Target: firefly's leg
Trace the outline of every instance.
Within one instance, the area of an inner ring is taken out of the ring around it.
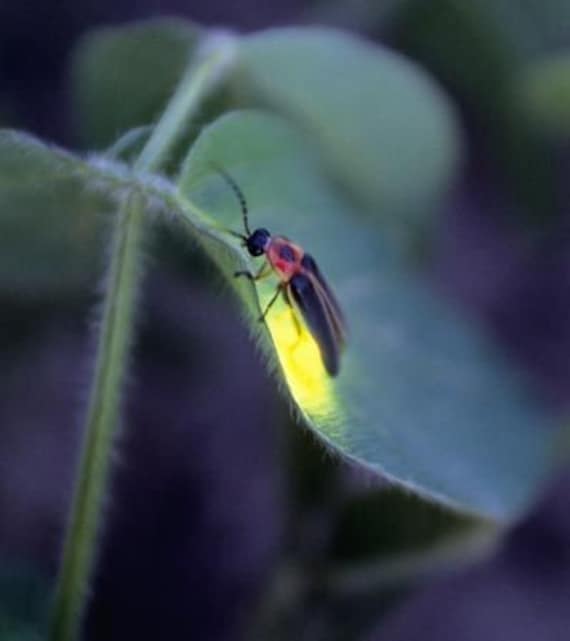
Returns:
[[[296,347],[299,342],[300,342],[302,334],[302,328],[296,315],[293,311],[292,313],[292,317],[297,331],[297,342],[295,345]]]
[[[264,262],[264,263],[261,267],[256,274],[252,274],[251,272],[244,270],[234,272],[234,277],[245,277],[252,281],[257,281],[261,280],[266,277],[272,272],[271,267],[268,262]]]
[[[276,301],[279,295],[282,293],[284,285],[283,284],[279,284],[276,289],[275,293],[267,305],[263,313],[258,320],[259,322],[263,322],[266,316],[273,305]]]
[[[298,347],[301,342],[302,338],[302,328],[298,318],[290,303],[288,297],[287,299],[288,303],[291,307],[291,314],[294,325],[297,332],[297,338],[295,342],[290,349],[294,350]]]

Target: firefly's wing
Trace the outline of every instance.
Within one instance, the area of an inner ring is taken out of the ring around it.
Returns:
[[[291,278],[287,285],[287,295],[292,305],[299,313],[319,346],[324,365],[331,376],[335,376],[339,369],[339,345],[323,295],[322,290],[310,274],[298,273]]]
[[[345,346],[347,334],[347,326],[340,306],[330,287],[320,271],[316,262],[312,256],[308,254],[304,254],[301,263],[302,267],[312,276],[316,282],[317,286],[321,291],[321,295],[324,300],[325,306],[330,317],[330,321],[334,329],[336,339],[341,346]]]

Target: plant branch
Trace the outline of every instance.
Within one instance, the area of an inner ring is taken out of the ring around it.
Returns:
[[[144,197],[135,189],[125,197],[115,223],[101,328],[98,340],[95,373],[90,394],[83,445],[60,573],[56,590],[50,630],[50,641],[72,641],[77,637],[95,557],[97,540],[101,527],[103,499],[107,488],[112,450],[119,420],[121,393],[126,373],[129,347],[132,340],[137,294],[141,280],[141,245],[144,234]],[[191,65],[134,165],[135,172],[152,172],[160,169],[172,148],[180,138],[204,97],[224,78],[232,58],[233,46],[231,39],[207,40],[207,49],[195,65]]]
[[[127,201],[116,222],[104,309],[95,370],[86,421],[85,438],[66,543],[56,596],[50,637],[54,641],[70,640],[75,638],[86,595],[86,590],[93,563],[101,506],[109,470],[109,461],[118,420],[121,384],[125,375],[127,354],[133,319],[135,295],[137,287],[139,263],[138,251],[142,234],[140,197],[133,195]]]

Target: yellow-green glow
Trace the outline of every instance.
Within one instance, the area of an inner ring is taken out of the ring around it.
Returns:
[[[326,371],[316,341],[301,321],[295,323],[294,312],[288,305],[275,305],[266,318],[290,391],[297,403],[303,411],[316,420],[321,420],[334,418],[336,423],[341,414],[333,380]]]

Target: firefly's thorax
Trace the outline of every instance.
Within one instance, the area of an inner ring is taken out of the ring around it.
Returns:
[[[304,254],[303,249],[284,237],[273,235],[265,251],[267,260],[283,282],[288,282],[291,277],[303,270],[301,262]]]
[[[246,240],[246,247],[251,256],[257,257],[264,254],[271,240],[271,235],[267,229],[260,228],[253,231],[253,232]]]

